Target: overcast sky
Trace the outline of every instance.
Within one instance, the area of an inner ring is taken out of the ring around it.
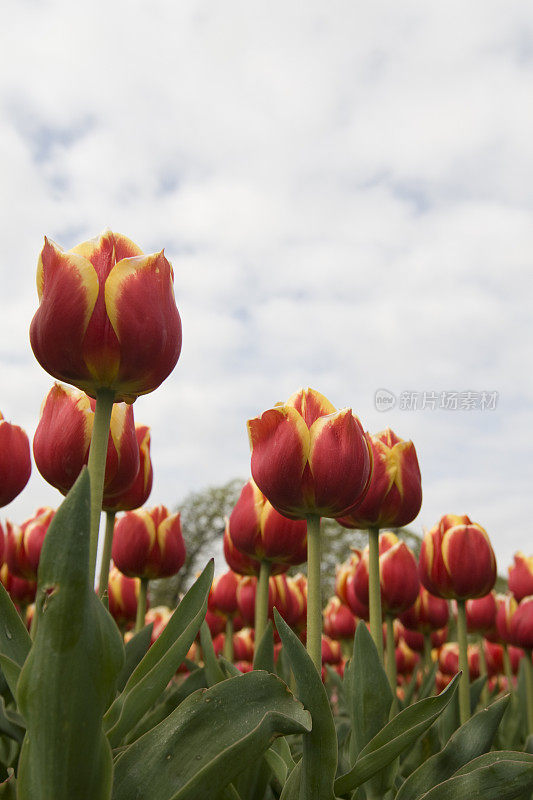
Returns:
[[[530,2],[296,2],[217,2],[157,0],[80,4],[59,0],[8,0],[4,13],[3,68],[0,72],[2,176],[0,334],[0,411],[34,435],[41,402],[53,382],[33,358],[26,331],[37,306],[34,271],[45,234],[67,249],[109,227],[132,238],[146,253],[164,248],[175,270],[175,293],[183,324],[183,352],[171,377],[154,393],[135,402],[135,418],[151,426],[155,482],[150,504],[174,505],[189,492],[249,474],[249,450],[244,422],[304,385],[318,389],[338,407],[351,406],[371,433],[388,425],[416,445],[423,475],[424,503],[414,528],[431,527],[443,513],[466,513],[488,529],[503,573],[516,549],[533,554],[530,516],[532,476],[532,384],[533,22]],[[42,504],[58,505],[61,495],[45,483],[35,468],[27,489],[0,514],[20,522]],[[397,403],[385,412],[374,407],[376,389],[392,391]],[[446,392],[457,394],[457,409],[438,409]]]

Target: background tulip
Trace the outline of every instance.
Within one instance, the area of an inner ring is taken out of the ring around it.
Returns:
[[[168,577],[177,573],[184,564],[186,552],[182,534],[179,514],[170,515],[165,506],[158,506],[151,509],[140,509],[128,512],[117,521],[113,539],[112,558],[117,568],[127,576],[149,579]]]
[[[418,568],[414,555],[407,545],[391,532],[385,532],[379,537],[380,554],[379,559],[380,571],[381,600],[384,613],[395,616],[411,607],[416,600],[419,592]],[[365,548],[362,558],[356,569],[354,577],[354,588],[359,601],[364,605],[368,605],[369,591],[369,570],[368,565],[369,555],[368,548]]]
[[[139,462],[138,470],[131,484],[121,491],[114,493],[109,489],[104,492],[103,505],[104,510],[108,512],[129,511],[139,508],[146,503],[151,493],[153,482],[153,467],[150,452],[151,436],[149,427],[139,423],[135,425],[135,436],[137,443]]]
[[[23,607],[34,602],[36,594],[37,586],[36,581],[24,579],[13,575],[9,570],[8,566],[5,562],[0,569],[0,580],[6,590],[17,607],[21,606]]]
[[[24,522],[19,526],[8,521],[6,525],[7,531],[5,551],[5,559],[11,573],[16,576],[29,580],[36,581],[40,556],[46,533],[55,513],[51,508],[44,507],[37,510],[36,514]]]
[[[525,597],[533,594],[533,556],[526,557],[523,553],[519,552],[514,555],[514,564],[509,567],[508,589],[514,596],[518,603]]]
[[[11,502],[25,488],[31,473],[31,463],[29,441],[27,436],[23,429],[6,421],[0,412],[0,508]]]
[[[119,626],[123,627],[132,623],[136,620],[140,590],[140,579],[127,577],[113,565],[109,574],[108,585],[109,611]]]

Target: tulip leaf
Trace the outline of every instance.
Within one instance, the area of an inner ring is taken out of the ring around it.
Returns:
[[[440,783],[421,796],[420,800],[484,800],[522,800],[525,792],[530,794],[533,784],[533,757],[525,758],[526,754],[511,751],[506,754],[509,758],[503,759],[487,759],[486,765],[466,772],[462,770],[451,778]],[[498,756],[497,752],[486,756]],[[466,765],[465,770],[471,765]]]
[[[246,766],[260,759],[275,736],[309,731],[311,727],[310,715],[275,675],[261,671],[252,672],[219,682],[208,689],[199,690],[188,697],[179,707],[154,729],[142,737],[120,755],[116,762],[113,800],[192,800],[216,798],[224,787],[231,783]]]
[[[361,751],[353,768],[347,773],[338,778],[335,783],[335,793],[342,795],[364,783],[370,778],[389,764],[407,748],[413,745],[419,737],[428,729],[450,701],[456,690],[459,676],[458,674],[440,695],[421,700],[401,712],[390,721]]]
[[[280,796],[280,800],[300,800],[300,788],[302,765],[302,761],[299,761],[289,775],[282,792]]]
[[[298,690],[298,697],[311,714],[313,724],[312,731],[303,737],[303,751],[300,788],[300,797],[304,800],[335,800],[333,786],[337,765],[337,743],[335,727],[327,694],[322,682],[321,677],[302,643],[275,609],[274,611],[276,626],[288,655]]]
[[[122,693],[116,698],[104,717],[104,725],[109,741],[113,747],[118,746],[131,729],[135,726],[156,701],[163,691],[182,662],[190,647],[206,614],[208,593],[212,582],[213,572],[213,560],[207,564],[203,572],[186,594],[174,612],[163,631],[131,674]]]
[[[122,692],[132,673],[146,653],[150,645],[151,637],[154,623],[150,623],[135,634],[125,646],[125,660],[124,665],[117,679],[117,689]]]
[[[417,800],[432,787],[448,779],[459,769],[490,749],[494,737],[510,699],[507,695],[476,714],[456,731],[442,751],[432,756],[407,778],[397,795],[395,800]]]
[[[22,669],[20,665],[10,658],[3,654],[0,654],[0,665],[3,675],[11,693],[15,698],[16,694],[16,689],[21,670]]]
[[[21,618],[4,586],[0,582],[0,616],[2,623],[0,626],[0,654],[5,655],[21,667],[22,667],[30,650],[32,644],[30,636]]]
[[[19,762],[17,786],[17,800],[109,800],[113,773],[111,749],[102,728],[103,715],[115,691],[116,679],[124,660],[122,639],[113,620],[95,593],[89,579],[90,484],[88,471],[84,469],[50,524],[41,553],[38,575],[38,592],[43,601],[36,606],[37,628],[35,640],[22,669],[17,686],[17,702],[27,727]]]
[[[220,665],[214,650],[211,634],[205,619],[200,629],[200,640],[204,662],[204,667],[208,686],[210,687],[221,681],[225,680],[226,676],[223,671]]]
[[[260,641],[256,645],[253,662],[253,668],[274,672],[274,644],[272,623],[269,619]]]
[[[24,736],[25,730],[24,722],[16,712],[11,712],[6,708],[4,699],[0,697],[0,733],[7,736],[20,744],[21,744]]]

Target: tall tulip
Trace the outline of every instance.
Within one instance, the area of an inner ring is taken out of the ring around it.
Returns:
[[[293,519],[306,519],[308,535],[308,604],[307,647],[317,669],[321,669],[320,525],[320,517],[340,517],[350,512],[362,499],[368,487],[372,466],[370,447],[358,418],[353,415],[351,409],[337,410],[326,397],[309,388],[299,390],[284,403],[267,410],[260,416],[248,421],[248,429],[252,453],[251,460],[252,478],[272,505],[283,515]]]
[[[155,390],[175,367],[181,351],[181,322],[174,300],[172,268],[163,253],[144,255],[137,245],[122,235],[106,230],[100,237],[80,244],[67,252],[46,238],[38,263],[37,287],[40,304],[30,326],[30,342],[37,360],[53,377],[74,385],[96,399],[94,430],[89,461],[91,480],[91,537],[90,558],[91,572],[94,576],[108,431],[113,402],[133,402],[138,396]]]
[[[532,662],[533,644],[533,596],[527,596],[520,601],[512,614],[511,625],[511,630],[514,644],[525,649],[525,657],[524,659],[526,678],[527,720],[528,724],[528,734],[533,734],[533,666]]]
[[[34,516],[28,519],[19,526],[8,521],[6,526],[7,532],[5,551],[5,559],[11,573],[16,576],[27,580],[36,581],[40,556],[46,533],[55,513],[53,509],[46,507],[39,508]]]
[[[509,572],[508,587],[519,603],[525,597],[533,594],[533,556],[526,557],[522,552],[517,552],[514,556],[514,564],[509,567]]]
[[[7,505],[23,490],[29,479],[31,472],[31,463],[29,442],[28,437],[23,429],[6,421],[0,412],[0,507]]]

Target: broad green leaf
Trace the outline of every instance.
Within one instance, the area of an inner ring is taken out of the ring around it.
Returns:
[[[192,643],[205,616],[207,605],[207,599],[213,576],[213,561],[211,560],[197,580],[189,590],[180,603],[161,634],[131,674],[122,693],[116,698],[104,717],[104,727],[112,747],[118,746],[131,729],[136,725],[161,694],[182,662]]]
[[[459,698],[457,692],[452,699],[438,721],[438,731],[441,747],[445,747],[450,738],[453,734],[460,726]],[[470,683],[470,708],[471,714],[475,713],[486,678],[482,676]]]
[[[280,800],[300,800],[300,787],[302,767],[302,761],[299,761],[289,775],[281,793]]]
[[[200,629],[200,640],[203,656],[205,673],[208,686],[212,686],[221,681],[225,680],[226,676],[221,668],[216,656],[213,645],[211,634],[208,626],[204,619]]]
[[[393,761],[402,751],[411,746],[433,723],[449,702],[456,690],[459,677],[458,674],[440,695],[421,700],[401,712],[388,723],[366,746],[361,752],[353,768],[335,781],[335,793],[342,795],[364,783],[375,774]]]
[[[217,683],[208,689],[198,691],[191,695],[163,722],[132,745],[116,761],[113,800],[202,800],[218,797],[221,791],[249,764],[261,758],[275,736],[283,734],[307,732],[311,726],[310,716],[276,676],[262,671],[255,671]]]
[[[164,694],[160,698],[156,705],[146,713],[140,721],[128,734],[125,740],[125,744],[130,744],[152,729],[171,713],[191,694],[198,689],[207,687],[204,670],[202,669],[197,669],[180,684],[172,686],[166,689]]]
[[[253,669],[260,669],[274,673],[274,643],[272,622],[269,620],[259,643],[257,643],[254,654],[253,665]]]
[[[502,762],[515,762],[519,761],[533,766],[533,755],[522,752],[510,750],[501,750],[487,753],[477,757],[461,768],[455,773],[454,777],[464,775],[474,770]]]
[[[458,729],[442,751],[433,756],[423,763],[404,783],[397,795],[396,800],[416,800],[431,788],[451,777],[455,772],[473,759],[490,750],[494,736],[502,718],[509,701],[509,695],[497,701],[487,708],[479,712]]]
[[[11,693],[16,698],[16,688],[22,667],[13,660],[4,654],[0,654],[0,666],[4,677]]]
[[[0,582],[0,654],[5,655],[21,667],[22,667],[29,652],[32,644],[31,639],[27,630],[9,595],[3,585]]]
[[[153,623],[150,623],[135,634],[125,646],[125,662],[117,680],[117,688],[120,693],[123,690],[132,673],[146,653],[150,645]]]
[[[25,730],[24,722],[16,712],[10,712],[10,710],[6,708],[4,699],[0,697],[0,733],[7,736],[20,744],[21,744],[24,736]]]
[[[264,757],[272,772],[282,786],[284,785],[287,779],[288,773],[287,765],[281,756],[271,747],[265,751]]]
[[[57,512],[48,530],[41,553],[38,575],[38,590],[43,600],[36,608],[37,620],[36,638],[22,669],[17,687],[17,702],[27,726],[17,773],[17,799],[25,800],[107,800],[111,794],[112,771],[111,749],[102,729],[103,715],[115,691],[116,679],[124,660],[123,643],[115,623],[98,598],[89,582],[89,475],[85,468]]]
[[[312,731],[303,737],[303,753],[301,773],[300,792],[300,800],[334,800],[333,784],[337,765],[337,742],[335,728],[328,697],[320,676],[302,643],[281,617],[278,612],[274,610],[276,626],[289,658],[298,689],[298,697],[311,714],[312,720]]]
[[[486,800],[522,800],[525,791],[531,791],[533,784],[533,759],[528,763],[522,757],[515,760],[500,760],[486,766],[453,777],[437,785],[421,796],[421,800]],[[517,757],[525,755],[517,753]]]

